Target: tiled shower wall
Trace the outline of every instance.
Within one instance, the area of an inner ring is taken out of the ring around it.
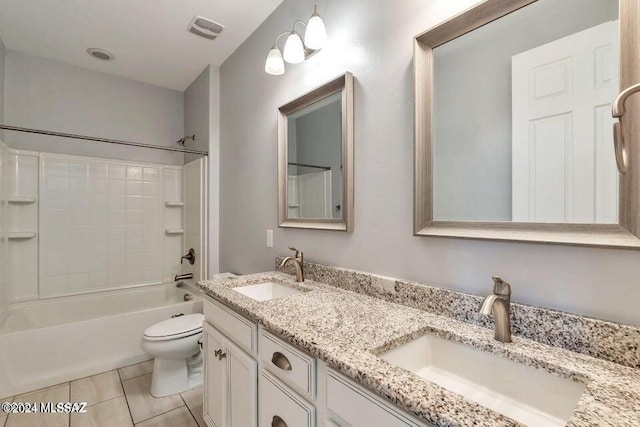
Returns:
[[[10,205],[9,220],[11,235],[9,250],[9,302],[96,291],[129,286],[171,282],[175,274],[183,272],[180,258],[184,250],[184,222],[186,207],[183,200],[183,167],[136,163],[85,157],[11,150],[8,187],[14,188],[12,197],[18,201]],[[204,163],[198,161],[201,169]]]
[[[41,155],[41,247],[40,296],[50,296],[134,284],[162,282],[163,270],[162,255],[162,215],[161,168],[157,166],[119,163],[96,160],[73,159],[52,155]]]

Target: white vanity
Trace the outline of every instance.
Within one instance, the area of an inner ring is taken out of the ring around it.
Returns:
[[[204,417],[209,427],[244,426],[277,427],[349,426],[356,427],[384,426],[388,427],[427,426],[420,421],[368,391],[327,366],[321,361],[276,337],[260,325],[250,321],[211,297],[206,297],[204,304],[205,319],[203,336],[205,361]]]
[[[636,359],[611,361],[548,345],[517,335],[508,343],[498,341],[490,328],[431,313],[313,280],[298,283],[293,276],[278,271],[253,274],[231,279],[199,282],[204,294],[204,331],[203,338],[205,362],[204,417],[209,427],[245,426],[276,427],[387,427],[441,425],[541,426],[636,425],[640,413],[635,404],[640,397],[635,388],[640,382]],[[543,325],[531,324],[547,336],[553,333],[559,315],[571,331],[585,319],[512,303],[517,312],[515,318],[521,328],[525,319],[539,319]],[[367,282],[376,283],[384,278],[351,270],[307,264],[313,275],[351,288]],[[464,307],[478,307],[482,298],[459,294],[453,299],[434,288],[424,288],[424,297]],[[635,345],[640,334],[636,329],[619,325],[620,335],[606,347],[615,356],[620,345]],[[420,288],[396,279],[394,286],[398,293],[422,299]],[[594,339],[608,332],[608,323],[592,320],[589,335]],[[593,401],[607,403],[594,406]]]

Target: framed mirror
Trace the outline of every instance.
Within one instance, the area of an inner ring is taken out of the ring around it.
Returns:
[[[638,130],[631,122],[640,115],[639,99],[629,99],[623,123],[630,165],[624,176],[619,174],[614,150],[612,104],[621,90],[640,81],[638,42],[639,5],[635,0],[487,0],[416,37],[414,41],[415,111],[414,229],[416,235],[634,248],[640,248],[640,195],[638,158]]]
[[[280,107],[278,122],[278,205],[279,227],[286,227],[351,231],[353,227],[353,75],[348,72]]]

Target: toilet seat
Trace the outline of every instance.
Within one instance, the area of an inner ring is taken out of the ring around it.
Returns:
[[[202,325],[205,317],[200,313],[184,315],[162,321],[147,328],[144,332],[143,338],[148,341],[165,341],[188,337],[202,332]]]

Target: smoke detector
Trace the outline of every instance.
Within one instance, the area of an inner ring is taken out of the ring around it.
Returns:
[[[187,29],[190,32],[199,36],[212,40],[216,39],[222,32],[224,28],[224,26],[209,19],[201,16],[196,15],[192,20],[189,25]]]
[[[116,58],[115,57],[112,53],[100,48],[88,48],[87,51],[88,54],[97,59],[105,61],[110,61]]]

